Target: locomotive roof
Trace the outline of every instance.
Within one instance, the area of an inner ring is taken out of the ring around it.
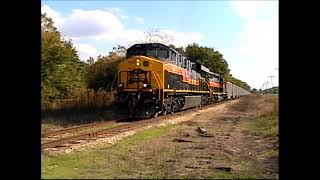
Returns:
[[[180,53],[174,49],[168,46],[161,43],[138,43],[140,44],[135,44],[128,48],[129,49],[134,48],[139,46],[140,47],[145,47],[149,45],[151,45],[153,47],[162,47],[167,48],[175,52],[175,53],[183,55],[184,54]]]
[[[149,45],[151,45],[153,47],[164,47],[169,49],[171,48],[163,44],[159,43],[138,43],[140,44],[135,44],[128,48],[129,49],[137,47],[145,47]]]

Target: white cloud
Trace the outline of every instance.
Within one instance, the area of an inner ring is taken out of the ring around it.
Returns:
[[[66,35],[72,37],[70,38],[77,37],[98,37],[106,35],[111,35],[120,31],[122,31],[123,27],[121,23],[118,18],[111,13],[107,11],[95,10],[87,10],[87,11],[79,9],[74,9],[70,15],[66,17],[62,25],[61,30]]]
[[[98,56],[99,54],[98,50],[94,47],[92,45],[80,43],[74,43],[75,48],[79,51],[79,58],[84,61],[88,60],[90,56],[94,58]]]
[[[132,43],[140,41],[145,38],[145,36],[144,32],[139,30],[133,29],[127,29],[123,31],[121,35],[119,35],[119,42],[126,43]]]
[[[230,1],[230,4],[233,9],[237,12],[237,14],[243,18],[249,18],[257,15],[257,13],[261,10],[265,9],[268,4],[268,2],[266,1]]]
[[[64,20],[60,13],[54,10],[47,5],[45,5],[41,7],[41,12],[43,13],[47,13],[47,16],[53,19],[54,23],[57,28],[60,28],[62,23],[63,23],[63,19]]]
[[[272,61],[276,60],[278,55],[278,19],[275,17],[268,20],[261,20],[253,18],[247,21],[243,27],[242,31],[240,32],[239,45],[237,50],[241,53],[247,56],[250,60],[255,61],[265,62]]]
[[[125,15],[124,14],[124,10],[121,9],[117,7],[112,7],[110,8],[103,8],[106,10],[118,17],[120,17],[122,19],[129,19],[129,16]]]
[[[263,83],[271,79],[267,77],[271,75],[277,75],[273,80],[273,85],[278,85],[278,75],[275,70],[278,66],[278,36],[278,2],[258,1],[231,1],[230,4],[235,11],[244,21],[244,25],[239,33],[238,39],[235,39],[235,45],[232,51],[227,54],[227,58],[230,63],[232,74],[242,80],[247,82],[250,85],[256,88],[260,88]]]
[[[118,13],[123,12],[123,10],[117,7],[113,7],[109,8],[103,8],[106,10],[112,13]]]
[[[123,26],[121,22],[111,11],[120,11],[120,8],[112,8],[104,11],[102,10],[90,10],[74,9],[70,14],[66,16],[62,16],[59,12],[51,8],[47,5],[42,6],[42,12],[46,12],[53,20],[58,29],[67,37],[72,39],[85,38],[94,38],[112,40],[118,38],[115,34],[119,34],[119,32],[123,31]]]
[[[49,17],[52,17],[59,31],[68,39],[68,38],[72,39],[75,44],[78,42],[91,42],[86,44],[78,44],[76,49],[80,52],[80,57],[85,59],[90,56],[94,56],[98,52],[91,43],[104,41],[115,46],[119,44],[128,46],[139,42],[146,42],[146,37],[143,31],[135,29],[126,29],[121,22],[121,17],[115,15],[115,14],[123,11],[118,8],[110,8],[102,10],[90,10],[74,9],[70,14],[63,16],[57,11],[44,4],[42,7],[42,12],[47,12]],[[203,38],[203,35],[195,32],[178,32],[171,30],[161,30],[162,33],[172,36],[173,41],[171,43],[177,46],[185,46],[190,43],[197,42]],[[140,17],[135,20],[143,24],[143,18]],[[124,20],[126,17],[122,17]]]
[[[140,17],[137,17],[136,20],[138,23],[143,24],[144,24],[144,19]]]
[[[42,9],[43,12],[48,12],[48,15],[53,18],[55,23],[58,18],[59,24],[58,28],[65,36],[74,40],[79,38],[84,39],[106,40],[112,42],[119,41],[131,41],[144,40],[145,36],[143,31],[134,29],[126,29],[118,18],[109,11],[117,12],[122,11],[118,8],[109,8],[105,11],[101,10],[86,10],[76,9],[72,11],[69,15],[63,17],[60,13],[54,10],[45,4]],[[203,35],[198,33],[192,32],[176,32],[172,30],[162,30],[161,32],[166,33],[173,37],[173,43],[180,46],[190,43],[195,42],[203,38]],[[143,24],[143,18],[140,17],[136,19],[136,20]]]
[[[199,33],[191,32],[177,32],[170,30],[162,30],[163,33],[167,34],[172,37],[172,44],[176,46],[177,47],[184,46],[184,47],[191,43],[198,42],[205,36]]]
[[[123,19],[128,19],[130,17],[125,15],[120,15],[120,18]]]

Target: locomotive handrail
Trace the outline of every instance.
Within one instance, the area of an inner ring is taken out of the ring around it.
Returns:
[[[119,73],[118,71],[111,85],[111,91],[114,91],[112,90],[118,88],[115,86],[114,85],[116,78],[117,80],[118,74]],[[115,87],[115,88],[114,89],[114,87]]]
[[[156,74],[152,71],[153,76],[154,74],[159,90],[161,88],[159,80],[157,76],[157,74]]]
[[[159,90],[158,94],[159,93],[158,99],[159,98],[158,100],[162,100],[160,98],[160,88],[161,90],[160,82],[158,78],[157,74],[153,73],[155,72],[153,70],[152,73],[155,77]],[[151,77],[150,78],[151,80]]]

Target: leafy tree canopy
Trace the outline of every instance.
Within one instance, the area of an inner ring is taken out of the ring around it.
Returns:
[[[180,53],[184,54],[192,60],[192,61],[197,62],[209,68],[211,71],[221,75],[225,80],[235,84],[248,90],[250,90],[250,86],[246,85],[248,84],[240,80],[235,78],[230,74],[230,70],[228,66],[227,60],[225,60],[223,56],[219,51],[215,51],[214,48],[202,46],[199,46],[199,44],[195,43],[191,44],[189,44],[186,48],[180,47],[176,47],[170,43],[169,47],[176,49]]]
[[[121,61],[125,59],[126,48],[123,46],[118,45],[118,46],[113,48],[113,51],[109,52],[109,55],[103,56],[98,56],[96,62],[94,62],[92,57],[88,60],[89,64],[87,71],[88,84],[88,88],[90,88],[96,90],[102,89],[107,90],[111,90],[111,86],[117,74],[118,69],[118,65]]]
[[[84,75],[86,64],[79,60],[77,52],[73,46],[71,40],[67,41],[62,38],[60,33],[54,25],[53,21],[46,14],[42,14],[41,19],[42,23],[41,24],[41,89],[43,98],[55,99],[61,97],[68,97],[72,96],[73,92],[77,89],[85,86],[85,80]]]

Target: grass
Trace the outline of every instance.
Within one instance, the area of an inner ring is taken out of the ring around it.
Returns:
[[[94,90],[90,89],[82,89],[76,92],[74,99],[57,99],[52,102],[48,100],[48,98],[43,97],[41,104],[42,104],[41,111],[42,126],[42,130],[64,127],[97,121],[108,119],[116,118],[119,113],[112,105],[113,93],[101,90],[95,92]]]
[[[139,145],[143,141],[145,142],[153,138],[159,137],[170,129],[177,125],[170,125],[165,127],[148,130],[138,133],[121,141],[112,147],[104,147],[78,152],[52,157],[42,156],[42,178],[113,178],[128,178],[132,177],[139,178],[143,174],[152,176],[157,175],[147,171],[149,170],[147,164],[139,164],[139,159],[135,159],[135,154],[143,151]],[[136,169],[144,170],[145,172],[140,172]],[[145,144],[146,147],[149,144]]]
[[[241,171],[233,172],[224,172],[212,169],[197,169],[189,171],[183,167],[187,164],[193,165],[195,156],[205,156],[207,155],[194,153],[194,151],[186,149],[184,144],[172,145],[171,138],[174,138],[167,132],[180,132],[179,128],[184,129],[188,125],[170,125],[165,127],[156,128],[140,132],[123,140],[112,146],[106,146],[81,152],[77,152],[53,157],[48,157],[42,156],[42,178],[70,178],[74,179],[81,178],[123,178],[172,179],[216,178],[221,179],[250,179],[259,178],[254,170],[249,168],[248,162],[237,162],[238,165],[241,165]],[[214,162],[227,163],[230,161],[223,156],[213,156]],[[182,161],[173,165],[168,160]]]
[[[260,157],[265,157],[269,158],[278,157],[278,150],[277,149],[273,149],[271,150],[266,152],[260,155]]]
[[[65,126],[66,123],[59,121],[57,121],[53,119],[45,119],[47,120],[42,120],[41,125],[41,133],[42,133],[48,130],[55,129],[59,129],[67,126]]]
[[[60,110],[65,111],[75,111],[80,109],[83,110],[85,109],[90,110],[100,108],[102,108],[111,104],[113,99],[113,94],[110,92],[100,89],[97,91],[92,90],[94,89],[79,89],[73,96],[73,98],[69,99],[64,98],[52,100],[50,102],[49,97],[48,97],[44,95],[42,96],[41,109],[43,114],[49,113],[52,111]]]
[[[120,117],[120,115],[116,112],[111,109],[112,110],[106,110],[96,113],[98,112],[84,112],[80,113],[70,112],[62,114],[55,115],[44,117],[42,120],[41,127],[41,131],[43,132],[47,130],[54,129],[58,129],[72,126],[77,125],[85,124],[95,122],[99,122],[99,121],[116,119]]]
[[[270,107],[268,111],[251,121],[251,127],[250,129],[254,132],[258,134],[260,134],[266,137],[270,137],[269,136],[273,137],[278,136],[279,119],[278,112],[278,96],[268,95],[267,94],[264,98],[264,102],[265,106],[269,106]]]
[[[266,137],[270,136],[274,136],[273,137],[278,135],[278,115],[274,114],[268,114],[266,115],[265,115],[256,119],[253,123],[252,125],[255,132],[259,134],[261,134]]]
[[[249,119],[248,120],[243,131],[246,133],[257,135],[266,138],[271,138],[273,142],[277,142],[278,140],[279,130],[279,126],[278,105],[278,96],[272,95],[263,95],[263,102],[262,104],[266,107],[271,107],[269,108],[265,108],[269,110],[267,110],[260,115],[260,116]],[[258,157],[265,158],[278,158],[278,148],[274,148],[260,153]]]
[[[205,175],[205,178],[212,179],[256,179],[260,178],[253,172],[249,171],[243,171],[231,173],[222,172],[218,171],[211,171]]]
[[[57,124],[47,123],[42,123],[41,126],[41,131],[46,131],[47,130],[57,128],[58,128],[62,127]]]
[[[247,119],[248,124],[247,125],[249,126],[245,126],[245,132],[253,134],[260,135],[267,137],[273,137],[278,136],[278,124],[279,120],[278,111],[278,96],[270,95],[254,95],[250,97],[252,101],[254,97],[255,98],[259,98],[261,100],[250,103],[250,105],[249,109],[258,111],[259,113],[256,117],[252,117]]]
[[[251,133],[254,133],[258,135],[262,135],[264,137],[270,137],[275,140],[278,138],[278,115],[274,113],[270,113],[258,118],[256,121],[252,122],[251,127]],[[259,155],[259,157],[270,158],[278,158],[278,150],[277,148],[275,149],[271,149]]]

